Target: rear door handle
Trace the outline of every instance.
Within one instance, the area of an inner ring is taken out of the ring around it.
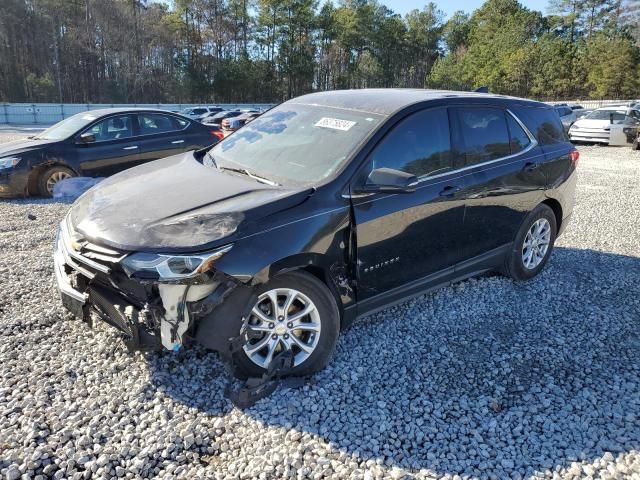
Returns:
[[[448,198],[452,197],[458,192],[461,190],[461,186],[446,186],[439,194],[439,196]]]
[[[177,141],[173,141],[170,143],[175,144],[179,144],[184,143],[184,140],[175,140]]]
[[[539,163],[533,162],[528,162],[524,164],[523,171],[527,172],[531,172],[535,170],[539,167]]]
[[[129,147],[124,147],[123,150],[133,150],[138,148],[138,146],[127,146]]]

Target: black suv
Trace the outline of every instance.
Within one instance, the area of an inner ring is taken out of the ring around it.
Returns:
[[[568,141],[554,108],[541,103],[499,95],[423,90],[381,89],[316,93],[290,100],[264,114],[209,150],[182,154],[130,169],[108,179],[81,196],[60,226],[55,255],[57,280],[64,304],[89,324],[97,317],[119,329],[130,347],[177,350],[192,340],[227,355],[240,375],[259,375],[279,357],[289,357],[290,374],[307,374],[326,366],[334,350],[340,329],[361,316],[407,298],[484,272],[499,271],[519,281],[538,275],[548,261],[556,239],[568,223],[573,205],[578,153]]]

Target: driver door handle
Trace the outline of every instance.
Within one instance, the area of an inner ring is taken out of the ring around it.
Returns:
[[[527,172],[531,172],[535,170],[539,167],[540,164],[535,162],[528,162],[524,164],[523,171]]]
[[[137,144],[136,146],[132,146],[124,147],[123,150],[133,150],[138,148]]]
[[[452,197],[463,188],[459,186],[450,186],[452,185],[445,187],[439,194],[440,197],[450,198]]]
[[[184,143],[184,140],[175,140],[177,141],[173,141],[170,143],[175,144],[179,144]]]

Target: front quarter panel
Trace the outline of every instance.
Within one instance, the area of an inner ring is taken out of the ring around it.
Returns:
[[[233,248],[216,263],[216,268],[244,283],[255,285],[267,282],[271,278],[280,273],[301,268],[310,268],[323,272],[330,281],[329,287],[340,297],[343,307],[351,304],[355,300],[345,287],[342,274],[348,267],[350,239],[350,209],[346,200],[342,199],[340,203],[323,202],[313,198],[286,212],[280,212],[261,221],[261,225],[256,225],[256,233],[252,233],[235,241]]]

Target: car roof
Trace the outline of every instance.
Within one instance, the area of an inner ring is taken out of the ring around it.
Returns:
[[[453,99],[490,99],[499,103],[511,103],[515,101],[519,103],[526,103],[532,106],[550,108],[546,104],[539,102],[508,96],[483,93],[424,89],[378,88],[376,89],[360,89],[327,91],[304,95],[288,101],[287,103],[316,105],[384,115],[390,115],[413,104],[432,100]]]
[[[626,106],[627,105],[611,105],[607,106],[601,107],[595,110],[602,110],[606,111],[609,110],[614,111],[618,111],[623,112],[621,111],[635,110],[635,108]]]
[[[138,113],[142,112],[155,113],[159,113],[176,115],[177,114],[168,110],[148,108],[134,107],[130,108],[122,107],[112,108],[94,109],[78,113],[86,114],[88,113],[93,115],[100,116],[121,113]]]

